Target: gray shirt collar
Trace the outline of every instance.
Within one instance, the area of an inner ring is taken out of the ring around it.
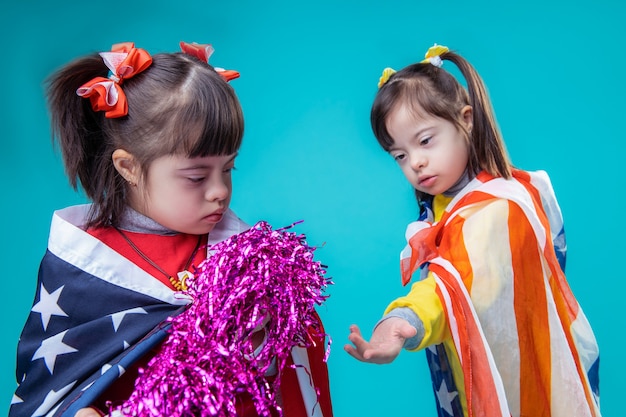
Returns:
[[[163,226],[152,219],[140,213],[129,207],[127,207],[121,217],[119,227],[120,228],[127,231],[141,233],[163,235],[175,235],[178,233]]]

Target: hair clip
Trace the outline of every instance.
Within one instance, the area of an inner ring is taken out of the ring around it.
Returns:
[[[134,48],[134,43],[130,42],[114,44],[110,52],[103,52],[99,54],[110,71],[109,78],[99,77],[95,77],[77,89],[76,94],[81,97],[90,99],[91,104],[94,111],[104,111],[107,118],[116,118],[124,116],[128,114],[128,107],[126,97],[120,85],[124,80],[130,78],[143,71],[150,66],[152,62],[152,58],[145,50],[138,48]]]
[[[383,70],[381,77],[379,79],[378,86],[379,90],[389,79],[392,75],[396,73],[397,72],[393,69],[389,67],[388,67]]]
[[[441,68],[443,64],[443,61],[440,56],[445,53],[449,52],[449,48],[445,46],[435,44],[429,48],[425,55],[425,59],[420,62],[423,63],[429,63],[439,68]]]
[[[193,56],[208,64],[210,56],[214,53],[214,48],[209,44],[188,43],[181,41],[180,43],[181,51],[186,54]],[[227,82],[240,76],[239,72],[232,70],[227,70],[223,68],[214,67],[215,71]]]

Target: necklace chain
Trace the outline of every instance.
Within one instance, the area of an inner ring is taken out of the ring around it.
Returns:
[[[166,272],[135,245],[129,237],[119,228],[115,227],[115,228],[134,251],[144,260],[167,278],[174,287],[179,291],[187,289],[186,280],[190,274],[188,270],[201,244],[202,239],[202,235],[198,235],[198,240],[194,249],[191,254],[190,258],[188,259],[181,277],[176,277],[171,275]]]

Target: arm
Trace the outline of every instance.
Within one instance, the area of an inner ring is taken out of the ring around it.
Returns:
[[[347,345],[343,348],[352,356],[361,361],[380,364],[392,362],[404,347],[409,350],[418,350],[430,345],[439,343],[449,336],[444,311],[436,291],[436,284],[434,278],[430,276],[412,285],[411,290],[408,294],[393,301],[386,309],[385,315],[375,328],[370,341],[364,339],[358,326],[354,325],[350,326],[350,334],[348,338],[354,345]]]
[[[350,326],[350,334],[348,338],[353,345],[346,344],[344,348],[349,354],[358,360],[371,363],[383,364],[392,362],[399,354],[406,340],[416,335],[417,331],[408,321],[399,317],[391,317],[384,320],[375,328],[370,341],[364,339],[358,326],[354,325]]]

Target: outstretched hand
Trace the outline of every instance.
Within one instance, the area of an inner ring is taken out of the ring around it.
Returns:
[[[380,364],[384,364],[392,362],[399,354],[403,346],[406,339],[415,336],[418,331],[407,321],[398,317],[390,317],[379,324],[375,329],[369,342],[364,339],[358,326],[354,325],[350,325],[350,332],[348,339],[353,345],[348,344],[344,345],[344,350],[358,360],[365,362]]]

